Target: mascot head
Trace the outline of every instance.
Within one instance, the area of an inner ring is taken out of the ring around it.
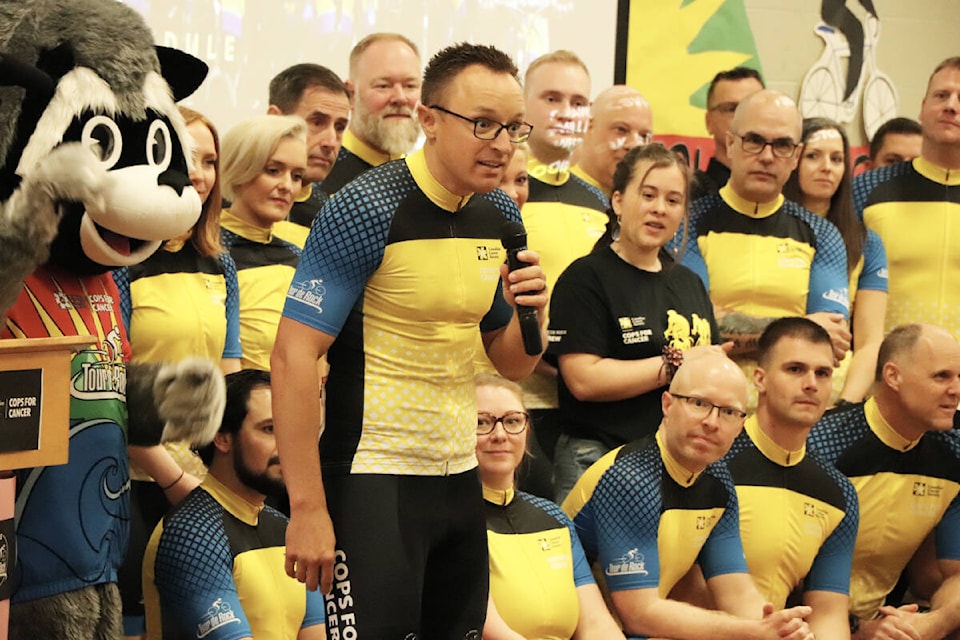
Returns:
[[[61,217],[57,234],[51,246],[49,262],[77,273],[92,274],[142,261],[157,249],[161,242],[187,232],[200,216],[201,202],[189,179],[190,154],[183,149],[189,138],[175,102],[191,94],[205,78],[206,64],[177,50],[154,47],[151,33],[135,11],[114,0],[36,0],[0,3],[0,169],[0,203],[14,197],[23,180],[67,144],[78,143],[95,155],[95,162],[64,177],[64,183],[95,181],[97,198],[60,199]]]

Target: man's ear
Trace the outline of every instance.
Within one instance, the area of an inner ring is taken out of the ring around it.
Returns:
[[[882,370],[882,380],[888,387],[895,391],[899,391],[901,387],[902,379],[901,371],[895,363],[891,361],[884,364]]]
[[[758,393],[762,393],[765,389],[764,384],[765,372],[761,366],[757,366],[754,371],[754,385]]]
[[[428,108],[422,104],[417,104],[417,113],[421,128],[427,140],[431,141],[436,138],[435,132],[439,121],[436,110]]]
[[[356,91],[354,83],[348,79],[343,82],[347,89],[349,102],[352,109],[356,95]]]
[[[266,112],[269,115],[285,115],[276,105],[270,104]]]
[[[665,416],[669,408],[674,401],[673,396],[667,391],[662,392],[661,400],[662,414]]]
[[[231,452],[232,448],[233,434],[222,432],[218,432],[214,438],[213,443],[216,449],[221,453],[226,454]]]
[[[797,168],[805,146],[805,144],[801,142],[797,146],[792,157],[792,170],[796,170]]]

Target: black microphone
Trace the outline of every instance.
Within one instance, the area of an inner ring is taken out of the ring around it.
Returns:
[[[519,260],[517,256],[519,252],[527,249],[527,237],[525,229],[521,223],[507,220],[501,227],[501,242],[507,253],[507,261],[510,272],[529,266],[529,263]],[[528,355],[540,355],[543,349],[537,309],[527,305],[517,304],[516,308],[525,352]],[[508,282],[503,286],[509,286]]]

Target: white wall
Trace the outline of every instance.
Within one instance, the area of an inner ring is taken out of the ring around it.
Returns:
[[[537,55],[561,48],[571,49],[583,58],[593,74],[594,94],[613,83],[614,37],[616,22],[616,1],[604,0],[122,0],[143,14],[155,35],[157,43],[179,48],[203,59],[212,68],[202,88],[184,103],[205,113],[224,131],[243,118],[266,110],[268,80],[285,67],[300,62],[318,62],[345,76],[350,48],[366,34],[377,31],[401,32],[419,45],[424,62],[440,48],[462,40],[496,45],[511,54],[522,71]]]

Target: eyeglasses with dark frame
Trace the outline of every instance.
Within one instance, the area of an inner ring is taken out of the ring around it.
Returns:
[[[747,134],[743,135],[731,132],[735,136],[740,138],[743,151],[750,155],[758,155],[762,153],[767,146],[770,146],[774,156],[781,158],[788,158],[792,156],[799,144],[790,138],[778,138],[774,140],[769,140],[757,134],[748,132]]]
[[[499,417],[487,412],[478,412],[477,435],[486,435],[492,433],[496,427],[497,423],[502,424],[506,433],[513,435],[519,435],[526,429],[529,419],[529,414],[523,411],[511,411]]]
[[[494,140],[500,135],[501,131],[506,130],[510,141],[514,143],[521,143],[526,141],[533,129],[533,125],[523,122],[504,124],[488,118],[471,118],[455,112],[438,105],[432,105],[428,108],[448,114],[473,124],[473,135],[480,140]]]
[[[747,413],[737,408],[717,405],[705,399],[697,397],[678,394],[673,392],[669,392],[671,396],[682,400],[686,406],[688,411],[698,420],[704,420],[716,408],[718,411],[718,416],[721,421],[729,425],[737,424],[743,421],[746,417]]]

